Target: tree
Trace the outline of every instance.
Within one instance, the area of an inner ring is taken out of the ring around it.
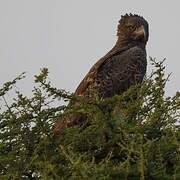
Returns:
[[[120,96],[115,96],[111,98],[101,99],[95,94],[93,98],[89,99],[82,97],[78,97],[63,90],[53,88],[47,79],[48,75],[48,70],[44,68],[39,76],[35,76],[35,81],[36,85],[32,91],[33,95],[29,98],[25,96],[20,92],[16,91],[16,97],[10,105],[6,102],[6,96],[7,92],[12,90],[16,82],[24,77],[24,73],[12,81],[4,84],[0,91],[0,96],[5,103],[5,107],[1,107],[0,122],[0,179],[124,179],[164,179],[180,179],[180,131],[179,124],[180,116],[179,112],[180,108],[180,93],[178,92],[172,97],[166,97],[164,89],[167,81],[169,77],[165,77],[165,68],[163,64],[164,61],[158,62],[152,59],[150,59],[156,70],[151,75],[142,85],[133,86]],[[53,131],[53,126],[57,121],[77,112],[87,114],[87,121],[82,125],[78,125],[67,128],[57,132]],[[72,101],[71,105],[62,105],[61,100],[66,101]]]

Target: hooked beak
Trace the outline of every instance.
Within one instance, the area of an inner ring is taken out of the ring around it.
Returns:
[[[134,39],[137,40],[141,40],[141,39],[145,41],[146,41],[146,33],[143,25],[141,26],[135,30],[134,35]]]

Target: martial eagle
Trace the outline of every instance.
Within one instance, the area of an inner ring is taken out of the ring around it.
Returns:
[[[80,96],[84,96],[90,98],[91,94],[89,89],[93,87],[93,91],[96,91],[100,98],[104,98],[111,97],[115,95],[121,95],[125,91],[131,86],[142,82],[144,77],[146,73],[147,62],[146,55],[146,46],[148,39],[149,34],[147,21],[142,17],[138,15],[128,14],[121,16],[119,23],[117,33],[118,38],[116,43],[114,47],[92,67],[75,91],[75,95]],[[86,119],[85,115],[78,113],[66,119],[59,122],[55,125],[55,130],[81,123]]]

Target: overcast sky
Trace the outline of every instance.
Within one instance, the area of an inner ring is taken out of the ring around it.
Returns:
[[[28,95],[31,94],[31,90],[33,85],[33,76],[40,73],[40,68],[45,67],[49,68],[50,78],[54,86],[73,92],[94,63],[108,52],[114,45],[117,39],[116,34],[117,25],[121,15],[128,13],[135,13],[141,15],[149,22],[150,32],[150,37],[147,46],[147,52],[148,56],[154,57],[158,60],[166,59],[166,72],[172,74],[166,89],[168,95],[172,95],[180,89],[180,61],[179,57],[180,47],[180,14],[178,1],[150,0],[152,1],[138,0],[134,1],[130,0],[123,1],[119,0],[0,0],[0,59],[1,63],[0,70],[0,79],[1,87],[4,82],[11,80],[23,71],[27,72],[25,80],[17,85]],[[149,65],[148,72],[152,71]]]

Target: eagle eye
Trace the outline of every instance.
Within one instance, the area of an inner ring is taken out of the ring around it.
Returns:
[[[133,31],[137,28],[135,26],[131,25],[129,25],[128,28],[130,31]]]

